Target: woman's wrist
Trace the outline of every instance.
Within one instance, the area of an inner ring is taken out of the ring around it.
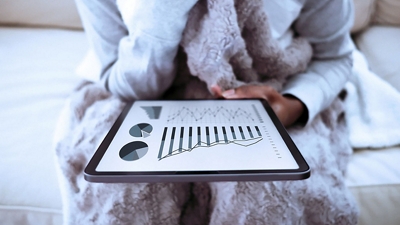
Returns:
[[[283,120],[282,122],[285,126],[289,126],[297,122],[304,124],[307,122],[307,109],[303,102],[301,100],[294,96],[289,94],[282,95],[285,99],[285,103],[287,112],[287,115],[284,122]]]

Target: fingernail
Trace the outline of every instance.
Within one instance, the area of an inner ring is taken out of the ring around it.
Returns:
[[[230,89],[230,90],[225,91],[222,93],[223,97],[228,98],[229,97],[233,97],[235,94],[235,90],[234,89]]]

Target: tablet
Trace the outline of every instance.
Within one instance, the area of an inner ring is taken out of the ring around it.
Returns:
[[[128,103],[100,145],[84,170],[84,176],[87,181],[111,183],[156,182],[250,181],[296,180],[309,178],[310,170],[308,165],[271,108],[266,101],[258,99],[241,99],[239,100],[191,100],[157,101],[137,101]]]

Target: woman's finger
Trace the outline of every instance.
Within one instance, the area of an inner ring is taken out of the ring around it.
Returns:
[[[223,96],[223,94],[221,88],[217,85],[212,85],[211,87],[211,91],[215,97],[222,98]]]
[[[266,100],[269,100],[270,96],[274,94],[275,90],[269,86],[247,85],[246,86],[242,86],[235,89],[231,89],[224,92],[222,94],[223,97],[228,99],[237,98],[262,98]]]

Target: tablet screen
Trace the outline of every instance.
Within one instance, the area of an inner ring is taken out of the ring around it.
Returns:
[[[289,170],[298,169],[299,167],[265,109],[260,100],[198,100],[194,101],[140,101],[134,102],[96,168],[96,172],[144,172],[167,171],[220,171],[243,170]]]

